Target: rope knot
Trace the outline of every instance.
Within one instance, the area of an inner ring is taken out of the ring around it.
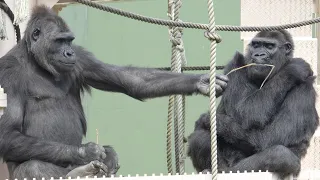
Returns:
[[[175,46],[179,46],[181,43],[181,39],[180,38],[176,38],[171,35],[170,36],[170,42]]]
[[[215,42],[219,43],[223,40],[221,38],[218,34],[214,33],[211,33],[208,31],[207,30],[204,34],[204,36],[210,40],[211,41],[217,41]]]

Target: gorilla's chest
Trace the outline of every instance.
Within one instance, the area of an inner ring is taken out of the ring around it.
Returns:
[[[85,122],[80,99],[71,92],[72,84],[70,83],[61,84],[48,81],[43,81],[36,83],[30,83],[27,92],[27,98],[25,106],[25,113],[23,125],[24,133],[31,136],[41,137],[49,140],[66,143],[67,144],[77,144],[81,143],[83,128],[82,123],[84,120]]]

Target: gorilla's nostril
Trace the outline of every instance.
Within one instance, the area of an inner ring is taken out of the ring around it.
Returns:
[[[68,57],[72,57],[74,54],[74,52],[72,51],[65,51],[64,54],[64,56],[68,58]]]
[[[267,55],[264,53],[257,53],[253,56],[258,57],[262,57]]]

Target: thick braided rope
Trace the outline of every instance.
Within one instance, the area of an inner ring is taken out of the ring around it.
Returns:
[[[166,146],[167,161],[167,165],[168,173],[173,174],[172,161],[172,122],[174,110],[174,97],[172,94],[170,97],[169,95],[168,112],[167,127]],[[172,11],[172,7],[174,4],[172,0],[168,0],[168,16],[171,17]],[[167,68],[159,68],[157,69],[168,70],[172,70],[172,64],[171,65],[171,67]],[[171,64],[173,62],[173,58],[171,61]],[[170,32],[170,29],[169,30]]]
[[[129,12],[124,11],[119,9],[108,6],[103,5],[87,0],[74,0],[79,3],[98,9],[115,14],[126,17],[132,19],[149,23],[154,24],[165,26],[176,27],[190,28],[197,29],[203,29],[208,30],[209,26],[206,24],[187,22],[178,22],[156,18],[147,17],[145,16]],[[305,26],[313,24],[318,23],[320,22],[320,17],[318,17],[313,19],[294,23],[275,26],[242,26],[220,25],[215,25],[215,31],[266,31],[286,29],[296,28],[298,27]]]
[[[195,71],[206,70],[210,70],[210,66],[190,66],[188,67],[182,67],[182,69],[181,67],[182,71]],[[167,71],[169,71],[172,69],[169,67],[158,67],[160,68],[155,68],[155,69]],[[224,69],[224,66],[216,66],[216,69],[219,70]]]
[[[220,42],[221,40],[215,33],[216,28],[215,27],[215,18],[213,0],[208,0],[208,4],[209,24],[209,28],[208,35],[210,42],[211,40],[210,47],[210,120],[211,142],[211,160],[212,178],[213,180],[217,180],[217,145],[216,124],[216,98],[215,94],[216,68],[216,48],[217,42]]]
[[[168,111],[167,129],[166,143],[167,149],[166,147],[167,159],[167,165],[168,173],[173,174],[172,161],[172,144],[171,146],[172,138],[172,122],[174,107],[174,96],[169,96]]]
[[[175,140],[175,146],[176,172],[180,173],[180,174],[184,173],[184,165],[182,157],[183,157],[183,145],[184,147],[183,139],[184,137],[182,129],[183,127],[183,107],[182,96],[180,95],[175,95],[174,101],[174,106],[175,116],[174,120]],[[175,26],[172,30],[171,40],[172,42],[172,64],[173,72],[181,73],[182,60],[181,51],[183,51],[182,47],[180,46],[184,43],[182,43],[182,37],[181,28]],[[183,3],[179,0],[174,0],[174,5],[172,9],[172,13],[171,15],[174,21],[178,21],[180,9]]]

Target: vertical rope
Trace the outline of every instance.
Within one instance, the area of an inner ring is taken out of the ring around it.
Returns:
[[[172,168],[171,157],[172,156],[171,149],[171,137],[172,111],[174,111],[175,148],[176,172],[181,174],[185,172],[184,167],[184,153],[185,149],[183,139],[184,141],[184,127],[185,119],[184,121],[185,111],[184,100],[182,95],[177,95],[173,96],[170,96],[169,99],[168,120],[167,127],[167,164],[169,173],[172,172]],[[172,45],[172,49],[171,70],[174,72],[182,73],[182,64],[185,63],[185,57],[182,38],[182,28],[175,27],[170,29],[169,28],[170,38]],[[175,21],[179,21],[179,11],[182,5],[181,0],[176,0],[172,1],[169,1],[168,8],[168,15],[171,19]]]
[[[215,20],[214,9],[213,0],[208,0],[208,4],[209,26],[209,30],[206,34],[206,35],[209,39],[211,41],[210,46],[210,119],[211,141],[211,160],[212,178],[213,180],[217,180],[217,144],[216,139],[217,141],[216,130],[216,98],[215,94],[216,68],[216,46],[221,40],[215,33]]]
[[[167,150],[166,148],[167,156],[167,165],[168,173],[173,174],[172,163],[172,148],[171,144],[172,136],[172,122],[174,106],[174,96],[170,96],[169,99],[168,112],[167,129],[167,135],[166,140]]]
[[[166,151],[167,155],[167,165],[168,173],[173,174],[172,163],[172,141],[172,122],[174,107],[174,96],[169,96],[168,112],[167,127],[166,145],[167,145]],[[167,14],[170,19],[172,19],[172,9],[174,4],[173,0],[168,0],[168,12]],[[169,34],[171,31],[171,27],[169,27]],[[172,67],[172,63],[171,66],[171,70],[173,70]],[[171,64],[173,60],[172,58],[171,62]]]

